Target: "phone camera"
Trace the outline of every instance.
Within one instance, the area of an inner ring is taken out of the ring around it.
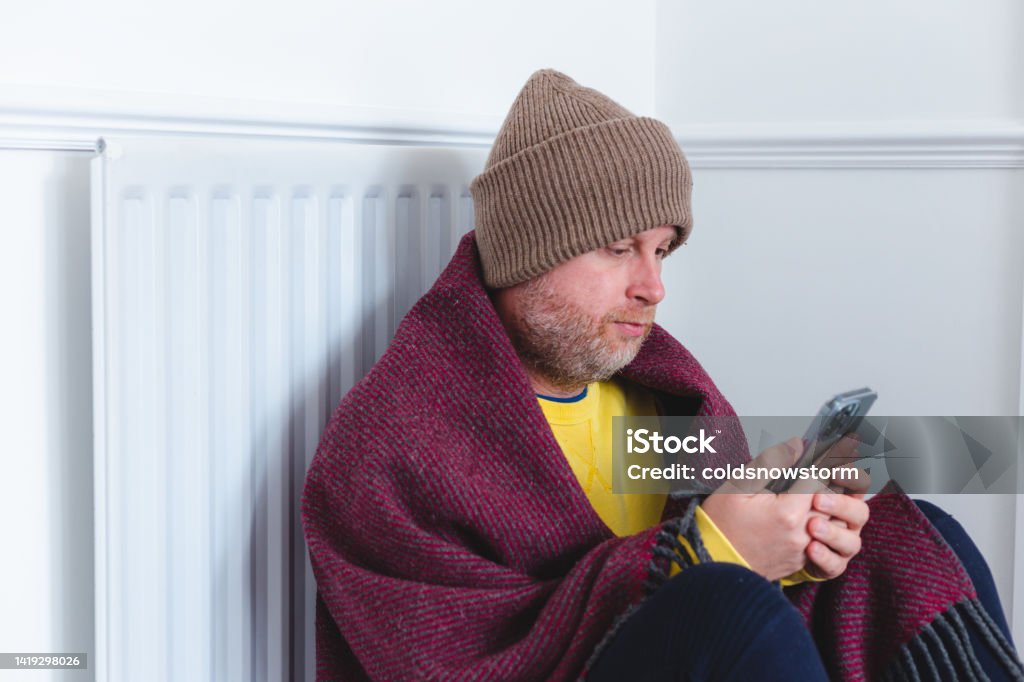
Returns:
[[[857,404],[853,403],[845,406],[829,420],[822,433],[822,438],[827,440],[848,430],[849,426],[857,412]]]

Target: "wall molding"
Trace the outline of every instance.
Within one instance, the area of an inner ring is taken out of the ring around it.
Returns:
[[[1024,168],[1024,121],[1000,120],[861,123],[801,123],[770,125],[745,125],[740,123],[714,126],[672,126],[676,137],[694,167],[719,168]]]
[[[98,137],[138,134],[169,134],[262,137],[424,146],[489,147],[500,127],[504,115],[341,105],[332,103],[237,99],[166,93],[115,92],[82,89],[5,85],[0,105],[0,149],[29,149],[95,151]],[[856,122],[727,123],[699,125],[667,121],[694,168],[750,169],[761,168],[1024,168],[1024,119],[1001,119]]]
[[[500,126],[503,117],[426,109],[407,109],[340,105],[326,102],[305,102],[243,99],[171,94],[5,85],[0,100],[0,149],[61,149],[69,151],[95,151],[98,137],[146,134],[233,137],[272,137],[292,140],[333,141],[422,146],[489,147]]]

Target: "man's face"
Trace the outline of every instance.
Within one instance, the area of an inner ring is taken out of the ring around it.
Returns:
[[[581,255],[534,279],[497,292],[495,304],[517,351],[527,369],[540,374],[556,388],[573,389],[594,381],[605,380],[633,360],[651,329],[657,304],[664,298],[665,292],[661,280],[661,260],[678,231],[672,225],[663,225]]]

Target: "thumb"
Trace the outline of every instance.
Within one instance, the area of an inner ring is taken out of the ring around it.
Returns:
[[[804,443],[800,437],[794,437],[764,450],[747,465],[748,467],[769,469],[774,468],[784,468],[792,466],[798,460],[804,449]],[[765,475],[764,477],[755,477],[750,483],[754,484],[754,490],[765,490],[773,481]]]

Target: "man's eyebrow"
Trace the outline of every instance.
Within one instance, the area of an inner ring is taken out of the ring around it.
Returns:
[[[640,241],[634,236],[627,236],[606,245],[609,247],[619,245],[634,245]],[[677,237],[677,235],[673,235],[665,238],[658,243],[659,248],[667,248]]]

